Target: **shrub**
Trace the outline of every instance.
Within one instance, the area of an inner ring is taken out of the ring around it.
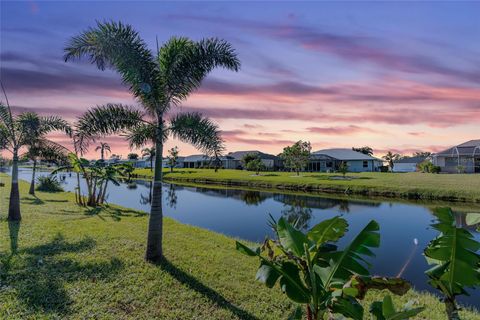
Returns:
[[[38,185],[36,189],[37,191],[50,192],[62,192],[64,191],[60,184],[60,183],[55,176],[42,176],[44,177],[40,177],[37,179]]]

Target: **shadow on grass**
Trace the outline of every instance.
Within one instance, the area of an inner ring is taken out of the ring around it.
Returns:
[[[214,290],[207,286],[202,283],[193,276],[188,274],[175,266],[165,258],[157,264],[160,268],[170,274],[174,278],[181,283],[191,289],[201,294],[208,299],[214,304],[233,313],[235,315],[241,319],[250,320],[258,320],[258,318],[251,314],[246,311],[239,308],[227,300],[220,294]]]
[[[85,209],[85,216],[96,216],[103,220],[104,220],[104,216],[109,217],[115,221],[120,221],[122,217],[141,217],[147,215],[147,213],[129,209],[106,206],[90,208]]]
[[[45,204],[45,202],[36,196],[29,196],[27,197],[22,197],[21,200],[22,203],[32,205],[41,205]]]
[[[95,282],[99,280],[103,281],[115,278],[119,270],[123,269],[123,264],[119,259],[115,258],[102,262],[82,262],[68,258],[59,257],[59,255],[67,253],[77,253],[92,250],[95,246],[94,239],[88,238],[75,242],[67,242],[60,233],[51,242],[21,250],[18,249],[18,232],[20,225],[16,224],[9,224],[11,243],[11,253],[7,255],[0,255],[0,281],[9,287],[14,288],[18,299],[32,312],[42,312],[66,316],[72,312],[71,307],[73,302],[69,295],[65,285],[67,282],[86,281]]]

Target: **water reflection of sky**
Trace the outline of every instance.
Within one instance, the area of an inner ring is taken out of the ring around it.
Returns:
[[[269,214],[277,219],[283,216],[291,221],[298,221],[300,227],[308,228],[327,218],[341,215],[349,222],[349,233],[339,242],[340,247],[350,240],[373,218],[380,224],[381,246],[375,250],[376,256],[372,270],[376,274],[395,276],[404,268],[402,276],[412,282],[418,290],[431,290],[427,283],[427,279],[424,273],[428,266],[422,253],[428,242],[436,236],[437,232],[430,227],[433,217],[429,208],[415,204],[358,200],[348,200],[314,196],[289,195],[266,192],[225,189],[214,189],[198,187],[186,187],[164,183],[164,214],[180,222],[201,227],[231,236],[253,241],[261,241],[267,236],[272,236],[272,232],[268,226]],[[135,209],[149,211],[151,183],[147,181],[136,181],[136,187],[132,188],[123,183],[119,186],[109,185],[108,202]],[[76,175],[62,174],[64,190],[74,191]],[[471,297],[463,298],[463,301],[480,307],[480,290],[476,290]],[[20,179],[29,180],[32,172],[28,169],[20,169]],[[471,229],[480,241],[480,234]],[[414,245],[414,239],[418,240],[418,245]],[[458,223],[463,223],[460,215]]]

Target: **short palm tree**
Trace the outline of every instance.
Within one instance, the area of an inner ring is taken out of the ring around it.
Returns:
[[[111,68],[117,71],[145,110],[145,114],[131,107],[120,105],[110,105],[93,108],[79,123],[79,130],[85,134],[81,140],[87,142],[99,135],[106,135],[129,130],[128,137],[131,145],[143,146],[153,142],[156,151],[155,156],[154,185],[148,232],[146,259],[152,262],[160,262],[163,256],[162,247],[162,225],[163,221],[162,202],[162,163],[164,142],[170,134],[205,150],[218,150],[222,144],[218,128],[210,121],[195,113],[178,114],[167,121],[164,117],[173,107],[177,106],[201,85],[202,80],[215,68],[222,67],[230,70],[239,71],[240,63],[234,50],[228,42],[213,37],[196,42],[186,38],[172,38],[156,50],[155,54],[151,51],[133,28],[120,22],[98,23],[95,28],[91,28],[72,38],[65,50],[65,61],[86,57],[100,69]]]
[[[41,139],[35,140],[27,146],[28,150],[25,155],[28,158],[33,161],[32,174],[31,182],[29,192],[30,195],[35,195],[35,187],[36,173],[37,161],[40,160],[50,161],[58,163],[64,163],[67,161],[67,157],[69,150],[63,146],[55,142],[42,137]]]
[[[390,169],[390,171],[393,171],[394,163],[394,161],[399,160],[401,156],[397,153],[393,153],[390,151],[382,157],[382,158],[388,162],[388,165]]]
[[[70,131],[67,123],[62,119],[56,116],[44,117],[39,116],[35,113],[29,112],[22,113],[18,115],[13,115],[6,95],[2,84],[2,88],[6,98],[6,104],[0,103],[0,141],[3,148],[11,152],[13,157],[12,160],[12,179],[9,203],[8,220],[13,221],[20,221],[21,217],[19,191],[18,184],[18,168],[19,152],[22,147],[26,147],[30,150],[38,147],[40,141],[45,138],[46,133],[56,130]]]
[[[142,149],[142,157],[147,157],[150,163],[150,169],[153,170],[153,161],[155,158],[155,147],[147,148],[149,147]]]
[[[105,156],[107,152],[111,152],[111,149],[109,144],[105,142],[100,142],[100,143],[95,149],[95,151],[99,151],[100,149],[101,156],[101,160],[103,161],[105,160]]]

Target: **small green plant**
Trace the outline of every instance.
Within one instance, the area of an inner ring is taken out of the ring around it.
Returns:
[[[343,174],[344,179],[348,171],[348,165],[346,161],[342,161],[339,166],[338,171]]]
[[[38,183],[36,190],[38,191],[49,192],[62,192],[64,191],[60,184],[60,183],[56,177],[57,176],[42,176],[37,179]]]
[[[262,246],[252,249],[236,241],[237,250],[249,256],[257,256],[260,260],[260,265],[255,278],[272,289],[278,281],[282,290],[292,301],[306,306],[306,315],[308,320],[319,320],[327,316],[332,319],[338,314],[355,319],[363,319],[364,309],[358,300],[362,300],[369,289],[387,289],[395,294],[403,295],[410,289],[410,285],[405,281],[399,278],[371,277],[368,270],[369,265],[365,260],[366,256],[375,256],[371,249],[379,246],[380,242],[379,226],[377,222],[372,220],[346,247],[340,250],[335,243],[346,234],[348,224],[346,220],[338,216],[319,223],[306,233],[296,229],[282,217],[277,222],[272,218],[271,225],[276,234],[277,240],[266,239]],[[299,306],[292,314],[290,319],[300,319],[302,312]]]
[[[426,308],[422,307],[413,307],[413,300],[404,305],[401,310],[396,310],[390,295],[386,295],[382,301],[373,302],[370,308],[370,312],[374,320],[395,320],[408,319],[415,316],[421,312]]]
[[[421,172],[426,173],[440,173],[441,169],[441,167],[435,165],[431,162],[427,160],[425,160],[423,161],[417,165],[417,169]]]
[[[434,213],[438,220],[432,227],[441,233],[430,242],[424,252],[428,263],[434,267],[426,271],[430,285],[439,290],[443,295],[448,319],[460,319],[458,313],[458,307],[456,301],[456,296],[461,295],[469,295],[464,288],[468,287],[472,288],[480,286],[480,255],[477,253],[480,248],[480,244],[468,230],[456,226],[456,220],[451,208],[441,208],[435,210]],[[469,223],[473,224],[476,220],[480,221],[476,214],[471,214],[468,216]]]
[[[465,168],[466,170],[465,166],[461,165],[457,165],[459,166],[456,166],[457,173],[465,173]]]

